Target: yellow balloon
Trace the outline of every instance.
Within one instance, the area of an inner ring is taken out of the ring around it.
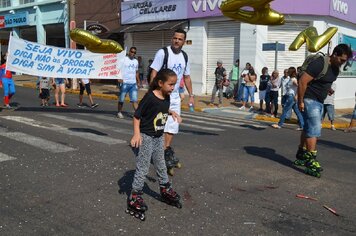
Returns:
[[[226,0],[221,3],[220,9],[223,15],[230,18],[244,22],[252,24],[269,25],[281,25],[285,23],[284,15],[270,8],[270,4],[268,4],[274,0]],[[242,10],[241,8],[247,6],[252,7],[255,11]]]
[[[306,43],[308,51],[312,52],[316,52],[320,50],[322,48],[328,43],[338,30],[338,28],[336,27],[331,27],[326,30],[322,35],[318,35],[317,29],[314,27],[308,27],[300,33],[299,34],[292,43],[289,47],[289,50],[294,51],[298,50],[304,43]]]
[[[70,31],[70,35],[71,39],[77,43],[82,45],[88,49],[90,51],[96,53],[118,53],[122,51],[123,51],[123,49],[121,45],[115,41],[113,40],[109,40],[101,39],[88,31],[76,28]]]

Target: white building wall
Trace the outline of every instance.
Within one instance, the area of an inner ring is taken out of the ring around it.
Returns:
[[[188,53],[191,69],[191,77],[193,85],[193,93],[199,95],[203,94],[206,89],[206,77],[207,57],[206,59],[207,51],[207,40],[206,25],[206,21],[201,19],[190,20],[190,27],[187,33],[187,39],[192,41],[192,45],[185,45],[182,49]]]

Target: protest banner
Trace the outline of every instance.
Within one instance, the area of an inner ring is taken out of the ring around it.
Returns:
[[[100,79],[121,79],[121,68],[123,60],[126,54],[126,50],[120,53],[108,54],[93,53],[85,50],[70,49],[44,45],[10,36],[6,69],[10,71],[31,75],[38,76],[60,78],[77,78]]]

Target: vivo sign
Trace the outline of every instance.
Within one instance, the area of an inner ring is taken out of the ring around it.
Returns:
[[[201,11],[206,12],[207,10],[212,11],[219,7],[220,7],[221,4],[223,0],[193,0],[192,3],[192,7],[195,12]]]
[[[340,13],[342,13],[346,15],[348,14],[348,5],[347,3],[340,0],[332,0],[332,3],[334,11],[336,11]]]

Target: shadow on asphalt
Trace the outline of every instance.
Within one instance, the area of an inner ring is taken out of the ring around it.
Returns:
[[[133,180],[135,172],[135,170],[130,170],[126,172],[125,173],[118,181],[119,190],[118,191],[119,194],[126,194],[128,198],[129,197],[131,193]],[[143,192],[148,195],[156,199],[160,199],[160,194],[150,189],[146,183],[145,183],[143,188]],[[156,182],[156,179],[151,177],[147,176],[148,181],[152,182]]]
[[[321,145],[329,146],[334,148],[338,148],[339,149],[348,151],[356,153],[354,152],[356,152],[356,148],[345,145],[340,143],[336,143],[332,141],[320,139],[318,140],[318,144],[323,144]]]
[[[240,125],[240,127],[242,127],[252,129],[257,131],[264,130],[267,128],[260,127],[256,127],[252,125],[244,124],[245,125]]]
[[[217,136],[220,134],[206,132],[200,131],[187,130],[183,129],[179,129],[179,132],[192,134],[195,135],[200,135],[213,136]]]
[[[304,173],[304,170],[295,166],[292,161],[281,155],[277,154],[275,150],[270,148],[261,147],[251,146],[246,146],[244,148],[248,154],[261,157],[278,163],[298,171]]]

